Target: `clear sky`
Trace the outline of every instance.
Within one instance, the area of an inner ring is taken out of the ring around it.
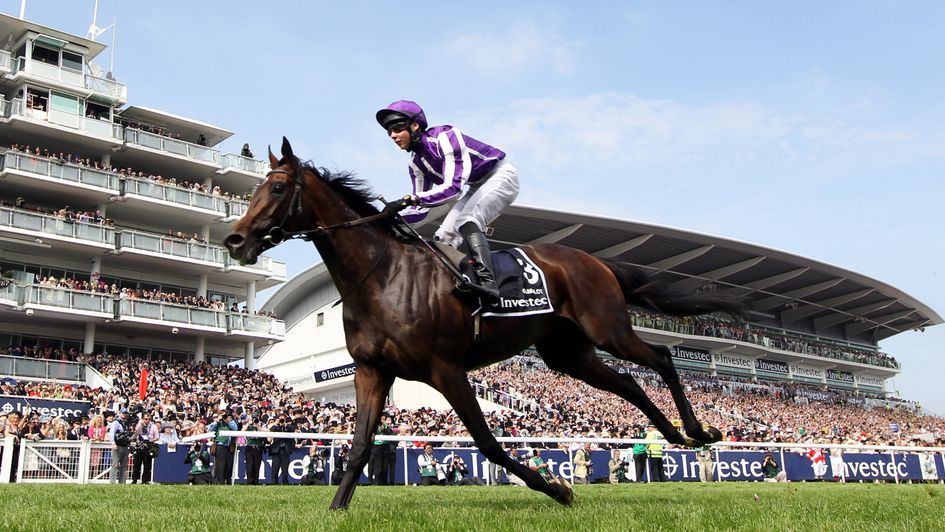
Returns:
[[[395,99],[414,99],[423,105],[432,124],[448,123],[505,150],[520,170],[522,190],[517,203],[658,223],[743,240],[800,254],[866,274],[903,290],[945,314],[945,181],[945,3],[880,1],[814,2],[478,2],[474,4],[426,3],[416,9],[403,2],[176,1],[144,2],[100,0],[99,27],[117,19],[114,77],[129,86],[129,101],[217,125],[237,133],[223,147],[233,153],[248,141],[258,158],[287,135],[298,154],[322,166],[355,171],[389,197],[409,191],[405,159],[374,121],[374,112]],[[893,388],[940,414],[945,414],[945,325],[886,339],[880,346],[901,361],[904,368]],[[93,0],[30,0],[26,18],[84,36],[92,19]],[[313,248],[295,242],[272,251],[295,274],[318,260]],[[20,0],[0,0],[3,13],[18,15]],[[108,69],[109,50],[98,61]],[[98,40],[111,44],[110,31]]]

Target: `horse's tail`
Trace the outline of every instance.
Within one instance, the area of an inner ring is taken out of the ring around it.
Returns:
[[[743,298],[731,295],[682,290],[673,287],[668,283],[655,280],[643,270],[628,263],[605,260],[601,261],[611,270],[616,277],[627,303],[673,316],[692,316],[706,314],[717,311],[726,312],[734,316],[747,317],[747,305]]]

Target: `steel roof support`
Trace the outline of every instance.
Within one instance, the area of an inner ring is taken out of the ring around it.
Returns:
[[[832,307],[846,303],[863,297],[873,292],[872,287],[858,291],[821,301],[803,305],[795,309],[785,310],[780,313],[781,325],[788,324],[826,309],[836,312]]]
[[[645,234],[632,239],[592,253],[592,255],[601,258],[611,258],[616,257],[644,243],[654,236],[654,234]]]
[[[720,280],[756,265],[766,258],[765,256],[759,256],[750,259],[695,276],[689,279],[678,281],[672,284],[672,290],[691,291],[699,288],[708,282]]]
[[[766,297],[753,303],[752,308],[757,311],[762,311],[771,310],[791,300],[803,298],[830,288],[838,284],[844,280],[842,277],[833,279],[787,292],[782,295]]]
[[[896,302],[896,299],[890,299],[859,307],[838,313],[813,319],[816,330],[822,330],[839,324],[848,321],[854,320],[867,314],[886,307]]]
[[[527,245],[548,244],[557,242],[569,236],[581,228],[585,224],[577,223],[547,234],[538,238],[528,242]]]
[[[707,245],[670,257],[664,259],[647,265],[648,268],[659,270],[668,270],[698,257],[706,253],[715,247],[714,245]]]

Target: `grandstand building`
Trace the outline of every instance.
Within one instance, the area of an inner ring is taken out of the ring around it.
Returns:
[[[94,41],[0,13],[0,32],[6,45],[0,52],[0,285],[0,346],[33,346],[63,351],[124,353],[166,360],[204,360],[219,364],[238,360],[253,368],[257,346],[284,339],[284,321],[256,314],[255,293],[286,281],[286,266],[265,256],[254,266],[233,262],[219,242],[248,206],[245,195],[264,179],[265,163],[244,154],[223,153],[217,146],[233,134],[226,129],[149,107],[128,104],[128,88],[95,61],[106,47]],[[0,374],[18,377],[84,381],[81,368],[49,361],[8,358],[0,359]]]
[[[743,295],[751,303],[750,323],[735,323],[728,317],[676,320],[631,309],[630,317],[636,331],[647,342],[670,346],[678,369],[706,374],[734,376],[761,381],[806,383],[879,395],[887,395],[886,381],[900,372],[899,362],[880,351],[878,342],[893,335],[943,323],[941,317],[929,307],[901,290],[868,276],[810,258],[741,241],[647,223],[513,205],[493,223],[492,249],[543,243],[556,243],[580,249],[596,256],[641,265],[659,280],[694,290],[727,290]],[[258,366],[304,393],[316,398],[352,403],[354,365],[345,348],[340,306],[333,306],[339,297],[324,264],[316,264],[286,282],[262,307],[284,317],[287,325],[286,341],[266,348]],[[397,405],[409,408],[420,405],[443,406],[443,402],[431,401],[429,388],[396,382],[391,396]],[[429,216],[420,233],[430,236],[446,212],[442,208]]]

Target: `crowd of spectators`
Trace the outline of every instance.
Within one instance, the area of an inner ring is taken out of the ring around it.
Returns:
[[[691,335],[708,336],[752,343],[771,348],[873,365],[899,368],[898,363],[894,357],[878,351],[870,351],[837,344],[781,334],[746,324],[741,325],[728,318],[713,314],[693,317],[673,317],[635,309],[630,311],[631,322],[634,326],[650,328]]]
[[[114,167],[109,163],[105,163],[76,154],[61,152],[56,152],[36,146],[13,144],[9,150],[14,152],[29,154],[35,157],[41,157],[60,163],[117,174],[120,179],[134,179],[166,186],[176,187],[185,190],[222,197],[227,200],[250,201],[251,193],[236,194],[224,190],[219,186],[214,186],[140,171],[130,167]]]
[[[19,195],[12,204],[5,200],[0,200],[0,204],[6,207],[12,207],[26,211],[33,212],[41,215],[50,216],[73,222],[80,222],[105,226],[108,227],[114,227],[114,222],[110,219],[105,217],[100,211],[86,210],[74,210],[68,205],[58,209],[52,209],[42,206],[29,206],[25,198]]]
[[[232,413],[239,427],[255,416],[264,428],[283,416],[290,431],[345,434],[354,432],[355,406],[318,402],[293,392],[265,372],[201,363],[154,361],[106,354],[78,355],[74,353],[58,353],[95,367],[114,387],[110,390],[52,383],[0,384],[0,393],[33,397],[58,397],[91,401],[92,416],[77,420],[80,431],[96,415],[127,408],[139,415],[147,413],[160,425],[162,436],[170,440],[201,433],[224,411]],[[865,398],[848,393],[829,392],[802,384],[766,384],[691,374],[681,377],[698,419],[721,429],[727,440],[801,442],[837,439],[872,444],[945,444],[945,419],[917,413],[907,405],[870,408]],[[639,411],[624,400],[554,372],[532,357],[518,357],[513,361],[478,370],[469,379],[492,400],[502,403],[507,398],[518,398],[508,409],[487,414],[487,421],[499,434],[522,437],[602,437],[631,438],[647,421]],[[394,433],[413,436],[418,447],[430,436],[465,436],[468,432],[454,412],[429,409],[408,410],[387,405]],[[668,390],[655,373],[622,363],[611,363],[616,371],[633,374],[651,400],[673,420],[679,417]],[[138,401],[138,386],[143,368],[148,368],[146,398]],[[33,355],[55,357],[53,350],[31,350]],[[297,446],[311,445],[312,441],[298,440]]]

